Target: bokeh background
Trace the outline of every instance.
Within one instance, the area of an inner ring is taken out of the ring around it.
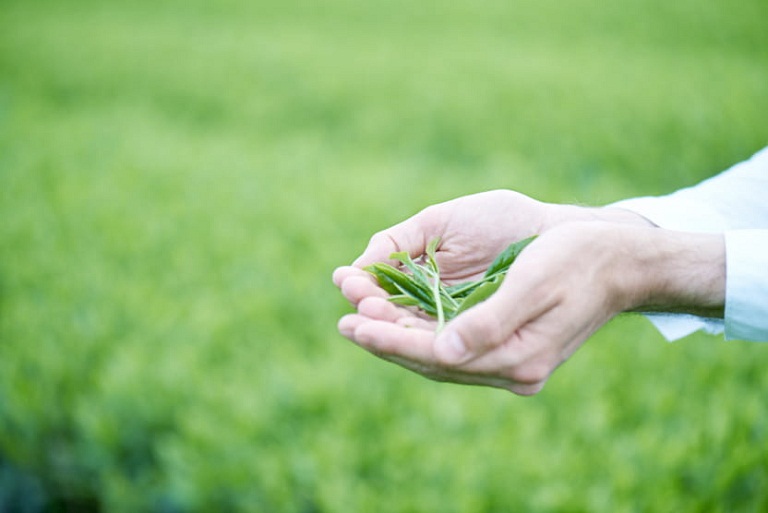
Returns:
[[[433,383],[368,355],[336,334],[335,320],[350,309],[330,283],[331,269],[354,259],[371,234],[437,201],[492,188],[512,188],[546,201],[600,204],[632,196],[663,193],[694,183],[748,157],[768,142],[768,2],[669,0],[423,0],[215,0],[4,0],[0,6],[0,512],[229,512],[499,512],[766,511],[768,507],[768,347],[700,334],[670,345],[641,317],[619,318],[603,329],[531,399],[499,391]]]

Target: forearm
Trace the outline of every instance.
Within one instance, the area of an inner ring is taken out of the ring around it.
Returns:
[[[764,247],[768,249],[768,203],[765,198],[768,187],[768,147],[749,159],[712,178],[692,187],[680,190],[666,196],[629,199],[607,207],[632,211],[665,229],[699,233],[722,234],[727,258],[724,322],[712,318],[712,310],[693,311],[701,317],[665,316],[652,315],[648,317],[667,339],[674,340],[703,328],[711,333],[724,332],[727,339],[763,341],[768,340],[768,280]],[[720,309],[716,308],[715,313],[719,317]]]

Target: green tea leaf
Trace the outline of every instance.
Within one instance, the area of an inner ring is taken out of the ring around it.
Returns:
[[[487,299],[494,293],[497,291],[503,281],[503,276],[498,275],[495,279],[486,282],[481,285],[465,298],[456,312],[457,315]]]
[[[533,236],[526,239],[510,244],[503,252],[499,254],[486,271],[485,276],[487,278],[491,277],[500,273],[506,272],[510,266],[515,260],[527,245],[529,245],[537,236]]]
[[[389,255],[390,259],[399,261],[407,268],[412,271],[417,270],[417,264],[413,261],[408,252],[402,251],[400,252],[396,252]]]
[[[426,249],[427,263],[433,272],[435,276],[439,276],[439,270],[436,259],[436,251],[441,239],[438,237],[431,240]]]
[[[394,303],[403,306],[418,307],[422,304],[418,300],[409,295],[402,294],[398,295],[394,295],[388,298],[388,300]]]
[[[534,240],[535,236],[510,245],[496,258],[481,279],[450,286],[444,285],[440,280],[440,272],[436,258],[436,254],[440,239],[436,238],[430,242],[422,259],[418,263],[406,252],[394,252],[389,258],[400,262],[407,272],[384,263],[375,263],[364,269],[374,275],[382,288],[390,294],[389,300],[398,305],[417,308],[438,319],[437,331],[441,330],[447,321],[470,308],[485,300],[497,291],[505,277],[508,269],[523,249]]]
[[[382,263],[375,263],[363,268],[374,276],[379,283],[379,287],[380,287],[390,294],[400,294],[400,288],[395,284],[399,281],[403,281],[408,278],[404,273],[393,268],[390,270],[386,267],[392,267]],[[398,273],[403,274],[403,277],[394,277]]]
[[[429,287],[413,279],[413,277],[385,263],[375,263],[364,268],[364,269],[374,275],[382,288],[391,295],[398,295],[402,294],[410,296],[420,302],[419,306],[426,310],[430,309],[435,312],[434,302],[431,295],[431,291]]]
[[[477,287],[482,284],[482,280],[480,281],[476,281],[464,282],[446,287],[445,290],[450,296],[456,300],[460,300],[468,295]]]
[[[430,281],[423,266],[419,266],[411,257],[407,252],[397,252],[391,254],[389,258],[393,260],[399,260],[411,273],[412,277],[427,288],[431,287]]]

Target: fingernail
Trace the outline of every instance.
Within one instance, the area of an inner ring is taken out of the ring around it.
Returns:
[[[465,344],[457,332],[449,332],[439,339],[437,348],[445,359],[449,361],[460,361],[466,356],[467,350]]]

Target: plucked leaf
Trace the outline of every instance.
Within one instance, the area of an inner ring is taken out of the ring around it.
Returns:
[[[499,274],[495,279],[486,282],[474,289],[474,291],[465,298],[456,312],[457,315],[476,305],[485,300],[498,290],[503,280],[503,276]]]
[[[487,278],[506,271],[526,246],[530,244],[537,236],[533,236],[526,239],[510,244],[503,252],[499,254],[486,271],[485,276]]]
[[[383,289],[390,294],[395,295],[405,294],[410,296],[419,301],[428,305],[432,304],[429,288],[415,280],[410,276],[397,269],[385,263],[375,263],[365,268],[365,270],[373,274]]]
[[[439,270],[436,259],[435,255],[439,244],[441,239],[438,237],[432,240],[431,240],[426,249],[426,254],[427,258],[426,260],[427,264],[431,269],[435,276],[439,276]]]
[[[408,253],[403,251],[403,252],[392,253],[388,258],[401,262],[405,268],[407,268],[411,273],[412,278],[419,282],[427,288],[431,286],[427,274],[425,273],[426,269],[415,262]]]
[[[409,295],[401,294],[399,295],[395,295],[388,297],[389,301],[402,306],[417,307],[421,305],[421,302]]]
[[[417,264],[406,251],[394,253],[389,258],[399,261],[407,272],[401,270],[384,263],[375,263],[364,269],[374,275],[382,288],[390,294],[389,301],[402,306],[417,307],[438,320],[438,332],[445,322],[488,298],[497,291],[505,277],[508,269],[525,247],[534,240],[536,236],[511,244],[491,264],[482,279],[446,287],[440,280],[440,271],[435,257],[440,238],[433,239],[427,247],[425,255]]]
[[[446,287],[445,289],[448,294],[454,299],[459,300],[467,296],[476,288],[483,282],[481,281],[470,281],[468,282],[464,282]]]

